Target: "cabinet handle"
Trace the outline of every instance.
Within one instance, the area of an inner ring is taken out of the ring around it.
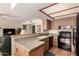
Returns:
[[[16,48],[16,51],[18,51],[18,48]]]

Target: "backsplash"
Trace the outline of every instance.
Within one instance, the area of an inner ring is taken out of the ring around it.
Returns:
[[[49,34],[52,34],[59,35],[59,30],[49,30]]]

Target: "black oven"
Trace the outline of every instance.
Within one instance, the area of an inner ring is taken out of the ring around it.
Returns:
[[[71,51],[71,32],[69,31],[60,31],[58,38],[58,48],[66,50]]]

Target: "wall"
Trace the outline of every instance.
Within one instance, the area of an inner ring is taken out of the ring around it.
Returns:
[[[22,25],[23,20],[12,20],[0,18],[0,36],[4,35],[3,34],[3,28],[15,28],[23,26]]]
[[[57,20],[53,20],[51,26],[52,29],[58,29],[59,26],[70,25],[75,25],[76,23],[76,17],[67,17],[69,18],[65,18]]]
[[[22,23],[24,24],[28,24],[33,23],[31,24],[35,25],[35,32],[37,33],[43,32],[43,20],[41,19],[35,19],[28,21]],[[38,26],[39,24],[41,29],[40,32],[38,32],[37,28],[38,30]]]
[[[41,27],[41,28],[40,32],[43,32],[43,20],[41,19],[37,19],[33,20],[33,23],[35,23],[35,29],[37,29],[37,30],[34,31],[37,33],[39,33],[38,30],[38,29],[37,25],[40,25]]]
[[[59,26],[70,25],[74,26],[75,24],[76,26],[76,17],[67,17],[69,18],[64,18],[57,20],[52,21],[51,28],[53,29],[49,31],[49,33],[53,33],[54,35],[54,41],[52,41],[56,43],[53,44],[56,48],[58,45],[57,41],[59,41],[55,39],[58,39],[57,33],[58,35],[59,29],[58,31]],[[73,44],[72,45],[73,41],[73,36],[72,37],[71,45],[72,43],[71,47],[73,52],[75,50]],[[71,29],[70,31],[72,31]],[[72,34],[73,35],[73,31]],[[69,30],[69,29],[68,28],[68,30]],[[66,31],[66,30],[65,29],[65,31]],[[55,35],[56,35],[56,36],[55,37]]]
[[[14,20],[4,19],[0,18],[0,27],[5,28],[14,28],[21,27],[21,25],[23,21],[21,20]]]

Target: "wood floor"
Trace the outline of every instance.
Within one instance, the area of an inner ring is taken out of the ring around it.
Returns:
[[[49,51],[53,53],[54,54],[56,55],[54,56],[75,56],[75,53],[73,52],[68,51],[64,50],[54,47],[52,47]],[[0,51],[0,56],[2,56],[1,52]]]
[[[57,56],[75,56],[75,53],[73,52],[68,51],[64,50],[54,47],[52,47],[49,51],[53,53]]]

